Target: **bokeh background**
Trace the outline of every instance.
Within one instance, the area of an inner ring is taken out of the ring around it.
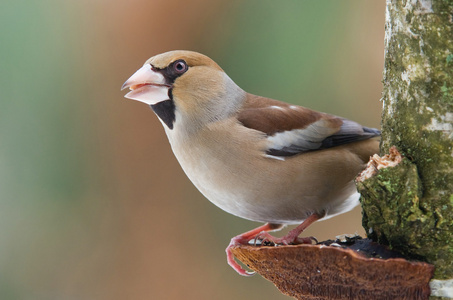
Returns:
[[[160,123],[146,104],[124,99],[121,84],[151,56],[169,50],[184,49],[202,52],[216,60],[242,88],[248,91],[350,118],[368,126],[379,127],[381,106],[380,99],[383,62],[384,19],[385,1],[285,0],[229,0],[134,0],[128,1],[84,0],[78,1],[26,0],[2,1],[0,9],[0,299],[287,299],[262,277],[242,278],[227,266],[224,250],[231,237],[259,225],[227,214],[208,202],[192,185],[183,173],[172,153]],[[362,233],[360,208],[352,212],[314,225],[305,233],[325,240],[344,233]]]

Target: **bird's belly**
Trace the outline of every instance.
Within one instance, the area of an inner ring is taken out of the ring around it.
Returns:
[[[346,186],[343,191],[336,193],[335,196],[327,195],[309,194],[305,194],[302,188],[295,191],[290,191],[286,189],[278,188],[279,180],[265,182],[272,188],[268,189],[265,188],[261,191],[254,190],[252,186],[244,186],[243,182],[226,179],[228,175],[226,174],[220,178],[210,172],[205,172],[203,176],[188,173],[189,178],[204,196],[214,204],[225,211],[239,217],[255,221],[282,224],[297,224],[304,220],[313,213],[325,214],[326,218],[349,211],[357,205],[359,196],[353,182]],[[305,185],[301,182],[301,186]]]
[[[181,151],[174,151],[176,156],[187,176],[206,198],[214,204],[227,212],[243,218],[255,221],[285,224],[293,224],[301,222],[314,212],[333,215],[350,210],[358,203],[355,186],[352,180],[339,190],[332,194],[326,193],[320,182],[315,182],[304,176],[304,170],[298,165],[288,167],[293,171],[289,173],[279,173],[272,169],[276,164],[291,163],[287,161],[278,161],[262,156],[238,160],[242,162],[251,160],[250,164],[241,164],[224,157],[221,153],[214,153],[211,158],[208,151],[203,151],[203,156],[197,156],[195,150],[188,153]],[[253,166],[264,165],[259,173]],[[285,185],[288,181],[292,182],[289,187]]]
[[[266,222],[265,218],[272,213],[265,209],[265,204],[272,201],[265,198],[257,199],[257,195],[252,192],[252,188],[238,181],[240,174],[231,173],[223,168],[216,167],[218,166],[206,164],[202,162],[196,167],[187,168],[185,163],[181,162],[182,167],[189,178],[199,191],[211,202],[223,210],[232,214],[246,219]]]

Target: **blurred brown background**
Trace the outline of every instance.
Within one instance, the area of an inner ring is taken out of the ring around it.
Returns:
[[[217,61],[242,88],[248,91],[350,118],[368,126],[379,127],[385,1],[289,0],[285,1],[257,0],[229,1],[210,0],[54,1],[4,1],[0,1],[0,86],[0,299],[286,299],[268,282],[258,276],[243,279],[227,265],[224,250],[231,237],[259,225],[227,214],[204,199],[185,176],[172,154],[161,124],[147,106],[141,103],[124,99],[120,86],[149,57],[168,50],[184,49],[202,52]],[[325,239],[344,233],[362,233],[360,208],[350,213],[314,225],[305,233]]]

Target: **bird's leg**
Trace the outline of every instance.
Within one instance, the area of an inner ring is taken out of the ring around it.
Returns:
[[[285,245],[294,244],[306,244],[304,243],[310,244],[317,239],[313,237],[298,237],[302,232],[314,222],[322,218],[325,215],[321,214],[313,213],[299,225],[288,233],[288,234],[283,237],[279,238],[275,237],[271,235],[267,232],[263,232],[259,233],[256,237],[257,239],[261,239],[265,241],[269,241],[275,244],[281,244]]]
[[[255,274],[255,272],[246,271],[238,264],[234,258],[234,256],[231,251],[232,246],[244,245],[248,245],[249,241],[262,233],[266,233],[269,231],[273,231],[281,229],[284,225],[267,223],[266,224],[245,233],[239,235],[231,239],[230,243],[226,249],[227,259],[228,263],[235,271],[241,275],[246,276],[250,276]]]

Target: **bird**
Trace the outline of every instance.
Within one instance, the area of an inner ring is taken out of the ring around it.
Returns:
[[[250,220],[265,223],[257,228],[232,238],[226,250],[228,264],[241,275],[248,276],[255,274],[242,268],[236,260],[231,250],[235,246],[248,244],[261,240],[278,245],[313,243],[314,237],[298,237],[314,221],[322,220],[349,211],[359,203],[359,196],[353,179],[364,169],[370,157],[378,152],[380,131],[374,128],[368,128],[348,119],[296,105],[248,93],[239,87],[216,62],[207,56],[194,51],[174,50],[150,57],[123,85],[121,90],[130,88],[125,97],[148,104],[162,123],[173,152],[186,175],[200,192],[214,204],[230,214]],[[292,224],[299,224],[284,237],[276,237],[268,233]]]

